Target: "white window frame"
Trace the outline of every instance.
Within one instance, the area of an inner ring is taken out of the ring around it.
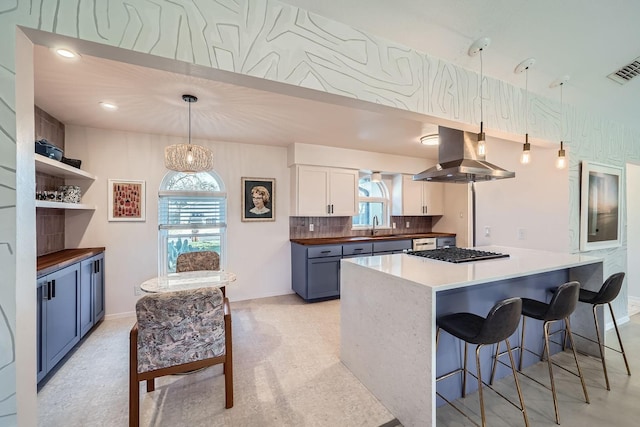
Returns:
[[[189,243],[195,242],[200,238],[208,238],[213,237],[219,240],[219,246],[216,250],[220,256],[220,267],[222,271],[226,268],[227,250],[226,239],[227,197],[223,181],[215,171],[203,172],[199,174],[207,174],[219,187],[214,191],[191,190],[187,189],[173,190],[168,187],[173,179],[182,172],[169,171],[162,180],[158,194],[158,273],[160,277],[175,271],[175,259],[178,253],[172,255],[173,263],[169,258],[168,247],[170,238],[175,238],[175,233],[180,233],[180,239],[191,239]],[[199,206],[193,205],[186,211],[190,215],[182,217],[182,212],[172,211],[170,203],[172,198],[186,201],[190,199],[196,201],[201,198],[203,204]],[[200,215],[207,217],[206,222],[197,219]]]
[[[379,224],[376,225],[376,229],[390,228],[389,222],[390,202],[389,191],[384,181],[376,183],[371,183],[371,185],[377,185],[384,197],[369,197],[360,195],[360,182],[363,180],[371,180],[371,175],[360,176],[358,183],[358,210],[360,210],[360,203],[382,203],[382,213]],[[364,230],[373,229],[373,223],[365,224],[354,224],[353,221],[360,216],[357,215],[352,218],[352,230]]]

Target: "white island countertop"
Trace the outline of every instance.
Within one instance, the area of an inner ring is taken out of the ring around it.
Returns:
[[[475,248],[481,250],[509,254],[509,258],[501,258],[460,263],[453,263],[435,260],[407,254],[380,255],[376,256],[344,259],[341,261],[359,265],[396,277],[429,287],[436,291],[441,291],[530,275],[586,265],[604,261],[601,258],[579,254],[572,254],[499,246],[484,246]]]
[[[547,295],[547,290],[560,284],[562,280],[578,280],[585,289],[596,290],[603,284],[603,259],[590,256],[497,246],[485,246],[476,249],[509,254],[508,258],[489,259],[456,264],[407,254],[378,255],[341,260],[340,303],[341,320],[340,347],[341,361],[405,427],[424,427],[436,425],[436,378],[437,367],[436,342],[436,317],[439,310],[469,311],[483,315],[499,300],[513,295],[539,299]],[[594,337],[591,306],[580,304],[572,315],[571,328],[584,336]],[[443,354],[444,348],[439,356],[461,358],[451,348],[448,354]],[[597,354],[596,348],[587,353]]]

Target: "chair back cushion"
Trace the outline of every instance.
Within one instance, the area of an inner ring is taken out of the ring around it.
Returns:
[[[220,270],[220,258],[218,253],[214,251],[201,251],[199,252],[188,252],[180,254],[177,258],[176,263],[176,272],[212,270]]]
[[[556,289],[545,313],[542,320],[546,321],[559,320],[571,315],[577,306],[580,289],[580,283],[576,281],[572,281],[563,284]]]
[[[203,288],[199,289],[152,294],[142,297],[136,304],[136,311],[138,326],[138,372],[141,373],[176,365],[216,357],[225,354],[224,306],[222,292],[217,288]]]
[[[490,344],[502,341],[509,337],[518,327],[522,309],[522,300],[516,297],[502,300],[496,303],[487,316],[478,335],[472,342],[484,344]]]
[[[620,272],[611,275],[604,283],[600,289],[597,295],[591,303],[594,304],[600,304],[609,303],[615,299],[618,295],[621,289],[624,280],[625,274],[624,272]]]

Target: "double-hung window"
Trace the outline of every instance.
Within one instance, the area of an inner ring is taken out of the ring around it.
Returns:
[[[176,260],[179,254],[186,252],[203,251],[215,251],[219,253],[221,270],[226,264],[226,194],[223,182],[214,171],[191,174],[171,171],[166,174],[160,186],[158,207],[159,211],[159,274],[163,275],[174,272],[176,268]]]
[[[371,177],[368,175],[359,179],[358,185],[359,197],[359,206],[358,215],[354,216],[352,223],[354,228],[372,228],[375,220],[377,220],[376,227],[388,227],[388,214],[389,198],[387,189],[383,182],[371,182]]]

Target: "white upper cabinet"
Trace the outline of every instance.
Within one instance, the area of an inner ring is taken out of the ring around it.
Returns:
[[[393,181],[393,199],[392,214],[406,216],[421,216],[444,215],[444,184],[420,181],[414,181],[411,175],[395,175]]]
[[[353,216],[357,214],[358,202],[357,192],[358,176],[358,170],[299,165],[292,167],[291,204],[291,215],[296,216]]]

